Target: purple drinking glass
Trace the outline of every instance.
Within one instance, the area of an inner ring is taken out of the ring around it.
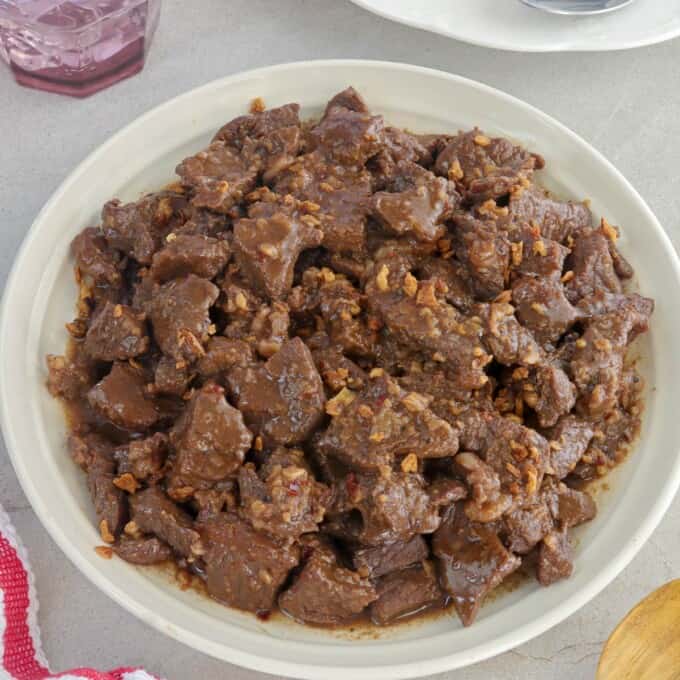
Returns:
[[[160,11],[160,0],[0,0],[0,54],[8,63],[17,82],[26,86],[79,97],[87,96],[138,72],[143,68],[146,54],[158,22]]]

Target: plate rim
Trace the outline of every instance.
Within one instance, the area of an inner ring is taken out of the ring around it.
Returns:
[[[578,147],[591,154],[618,179],[652,224],[663,248],[670,256],[676,286],[680,287],[680,260],[668,236],[649,206],[618,169],[596,149],[573,131],[541,110],[505,92],[471,79],[444,71],[398,62],[355,59],[330,59],[289,62],[245,71],[219,78],[175,96],[137,117],[110,136],[77,165],[60,184],[36,216],[17,253],[7,280],[0,307],[0,422],[11,462],[24,492],[41,523],[65,555],[94,585],[129,612],[161,632],[197,650],[222,660],[258,671],[280,673],[293,677],[316,679],[320,677],[344,679],[350,670],[353,678],[396,680],[461,668],[510,650],[545,632],[577,611],[609,584],[635,556],[664,516],[680,485],[680,451],[676,451],[673,471],[639,529],[630,535],[609,564],[584,586],[551,610],[538,616],[530,623],[496,638],[492,645],[481,643],[471,648],[433,659],[388,665],[326,666],[287,661],[243,651],[233,644],[212,642],[186,627],[180,626],[127,596],[122,587],[89,564],[59,526],[50,521],[49,511],[41,499],[19,454],[16,434],[10,420],[10,394],[5,368],[9,361],[5,346],[11,330],[9,308],[17,287],[19,273],[48,214],[71,185],[81,180],[88,168],[131,129],[145,124],[147,120],[196,95],[240,81],[287,70],[321,69],[330,67],[387,69],[431,76],[457,83],[505,100],[555,127]],[[388,648],[389,643],[376,643],[371,649]],[[303,645],[320,646],[317,642],[296,642]]]
[[[479,47],[519,53],[550,53],[573,52],[579,53],[598,52],[614,52],[640,48],[663,43],[676,38],[680,36],[680,25],[672,30],[668,30],[656,37],[646,39],[625,41],[611,48],[605,43],[595,43],[587,41],[582,44],[574,43],[564,43],[558,47],[553,47],[546,45],[531,47],[524,47],[513,43],[488,41],[481,39],[471,38],[462,33],[451,30],[443,29],[432,23],[403,17],[397,13],[374,7],[373,0],[349,0],[354,4],[366,11],[387,20]]]

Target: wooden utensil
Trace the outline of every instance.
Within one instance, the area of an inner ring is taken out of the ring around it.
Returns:
[[[596,680],[680,680],[680,579],[676,579],[656,590],[635,606],[619,624],[606,643],[598,667]]]

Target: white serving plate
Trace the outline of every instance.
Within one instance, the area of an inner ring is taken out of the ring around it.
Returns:
[[[662,42],[680,36],[680,0],[637,0],[627,7],[607,14],[591,16],[566,16],[547,13],[524,5],[518,0],[351,0],[356,4],[374,13],[397,22],[484,47],[524,52],[595,51],[630,49]]]
[[[7,284],[0,322],[0,403],[4,435],[17,475],[36,513],[55,541],[86,577],[137,617],[189,646],[222,659],[261,671],[313,679],[394,679],[420,676],[465,666],[517,646],[565,619],[605,587],[635,555],[667,510],[680,481],[680,426],[670,389],[680,383],[680,364],[673,355],[680,342],[680,319],[674,307],[680,287],[680,266],[668,237],[642,199],[614,167],[578,136],[536,109],[494,89],[454,75],[402,64],[362,61],[321,61],[274,66],[218,80],[163,104],[121,130],[77,167],[43,208],[26,237]],[[183,592],[160,571],[139,569],[116,559],[104,561],[92,549],[100,541],[82,472],[70,461],[65,445],[65,425],[61,408],[45,390],[45,353],[61,353],[67,338],[63,323],[72,318],[75,298],[69,243],[78,230],[97,221],[101,205],[113,195],[129,201],[170,181],[177,161],[203,146],[221,124],[246,110],[250,100],[261,95],[270,107],[297,100],[305,117],[319,114],[328,98],[351,83],[363,93],[372,109],[383,114],[390,123],[421,132],[452,131],[477,124],[488,132],[508,135],[546,156],[547,170],[540,172],[545,183],[565,197],[590,197],[596,217],[603,213],[624,228],[621,247],[636,268],[642,292],[657,299],[652,329],[640,347],[648,395],[643,431],[635,452],[608,480],[612,491],[599,497],[600,515],[579,531],[574,576],[545,590],[531,581],[485,605],[474,625],[464,630],[453,613],[371,634],[317,631],[278,618],[268,623],[219,605],[191,590]]]

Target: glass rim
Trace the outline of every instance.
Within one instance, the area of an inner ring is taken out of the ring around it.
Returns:
[[[88,30],[97,25],[125,14],[143,4],[145,4],[151,7],[160,5],[160,0],[124,0],[125,5],[114,11],[76,28],[55,26],[39,22],[23,16],[10,5],[8,10],[6,2],[0,1],[0,22],[7,18],[20,28],[30,28],[35,29],[44,34],[54,35],[63,34],[77,34]]]

